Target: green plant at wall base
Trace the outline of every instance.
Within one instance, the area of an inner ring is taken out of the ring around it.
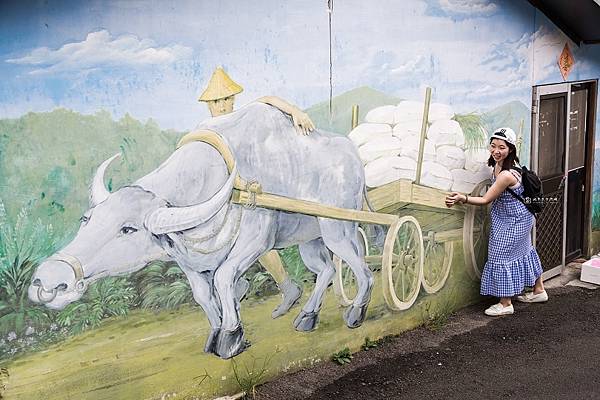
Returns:
[[[457,114],[452,118],[458,122],[461,127],[462,128],[465,140],[465,147],[468,149],[485,148],[487,144],[487,136],[482,116],[474,113],[467,114]]]
[[[245,393],[245,399],[249,396],[255,399],[256,387],[263,382],[269,367],[272,362],[273,358],[280,350],[276,349],[274,353],[264,357],[264,358],[257,357],[259,358],[252,357],[251,363],[249,364],[241,362],[239,363],[234,359],[231,360],[232,369],[234,377],[241,391]]]
[[[445,303],[440,305],[437,309],[433,309],[433,306],[431,302],[427,302],[422,312],[423,326],[427,329],[433,331],[438,331],[444,328],[447,323],[449,318],[452,313],[452,309],[449,303]]]
[[[4,398],[3,395],[6,389],[6,385],[8,381],[9,376],[10,376],[7,368],[0,368],[0,399]]]
[[[353,357],[349,348],[345,346],[345,348],[333,354],[331,358],[332,361],[340,365],[342,365],[350,363]]]
[[[361,346],[361,349],[365,351],[368,351],[369,349],[378,347],[380,341],[376,340],[375,341],[371,340],[368,336],[367,338],[366,336],[365,341]]]
[[[134,288],[126,278],[116,278],[105,278],[91,284],[87,292],[81,300],[70,304],[57,315],[56,320],[59,325],[68,329],[74,333],[78,333],[90,328],[98,327],[103,319],[114,316],[125,316],[134,305],[136,297]]]
[[[16,334],[22,333],[29,324],[39,326],[49,321],[47,311],[41,307],[33,305],[28,300],[27,291],[34,271],[39,261],[52,253],[55,247],[53,230],[51,225],[45,225],[38,219],[31,219],[29,206],[22,207],[13,223],[7,215],[3,202],[0,198],[0,332],[5,333],[13,330]]]

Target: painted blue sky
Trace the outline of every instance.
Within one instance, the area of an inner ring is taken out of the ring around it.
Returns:
[[[190,129],[209,115],[206,106],[196,101],[216,65],[223,65],[231,76],[246,89],[235,101],[240,105],[267,94],[278,95],[304,108],[327,99],[329,92],[329,50],[327,1],[276,0],[244,1],[49,1],[0,2],[0,117],[17,117],[29,111],[47,111],[61,106],[88,114],[105,108],[117,118],[127,112],[139,119],[154,118],[163,128]],[[435,100],[452,104],[460,111],[475,111],[515,100],[529,103],[532,82],[560,82],[555,60],[567,39],[542,18],[535,19],[535,11],[526,1],[450,0],[375,0],[371,2],[347,0],[334,2],[332,17],[333,41],[333,89],[335,95],[359,86],[368,86],[404,98],[421,99],[424,86],[434,86]],[[597,73],[598,66],[580,63],[574,74],[584,78]]]

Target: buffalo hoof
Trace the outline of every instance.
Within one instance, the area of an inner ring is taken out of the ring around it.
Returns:
[[[317,326],[319,321],[319,312],[305,312],[303,309],[295,319],[293,323],[294,326],[297,331],[305,332],[309,332],[314,330]]]
[[[361,326],[366,316],[368,305],[368,303],[360,306],[351,305],[345,312],[344,315],[344,319],[346,323],[349,328],[357,328]]]
[[[240,323],[234,330],[220,330],[218,331],[213,351],[213,353],[223,359],[228,359],[236,356],[241,353],[250,346],[250,342],[244,340],[244,332]]]
[[[281,286],[282,296],[283,294],[283,300],[281,304],[273,310],[272,314],[272,318],[275,319],[287,313],[293,306],[297,304],[302,295],[302,288],[300,287],[294,282],[288,278],[283,283]]]
[[[209,335],[204,348],[204,352],[207,353],[214,353],[215,343],[216,345],[216,340],[219,330],[220,329],[212,329]]]
[[[246,297],[250,284],[245,278],[241,278],[237,281],[235,289],[235,295],[236,297],[240,302]]]

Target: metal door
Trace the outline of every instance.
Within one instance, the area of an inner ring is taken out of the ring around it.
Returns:
[[[568,170],[568,179],[567,202],[568,208],[566,236],[566,249],[565,262],[569,262],[578,257],[584,256],[584,240],[585,234],[584,229],[585,209],[585,191],[587,170],[586,153],[588,135],[589,109],[588,105],[592,87],[590,83],[584,84],[571,84],[570,98],[569,131]]]
[[[585,183],[590,180],[591,168],[589,164],[592,135],[590,131],[591,115],[589,106],[595,82],[582,82],[540,86],[534,87],[533,94],[532,123],[532,166],[539,176],[542,182],[546,207],[537,220],[534,235],[534,241],[543,266],[545,279],[560,273],[562,266],[585,253],[585,227],[589,212],[587,206],[591,188]]]
[[[566,156],[565,149],[567,145],[567,112],[569,105],[568,84],[538,87],[534,88],[534,103],[532,120],[534,124],[534,128],[532,140],[532,164],[542,183],[546,207],[536,221],[535,238],[536,248],[540,257],[544,271],[560,272],[560,266],[564,264],[563,256],[564,234],[565,186]]]

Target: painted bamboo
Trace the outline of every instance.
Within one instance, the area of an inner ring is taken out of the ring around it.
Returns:
[[[431,93],[432,89],[427,86],[426,91],[421,132],[418,157],[417,164],[416,177],[415,184],[420,184],[421,175],[423,159],[425,142],[426,132],[427,134],[428,115],[430,106],[431,97]]]
[[[358,125],[359,111],[359,105],[354,105],[352,106],[352,110],[351,129],[357,128],[355,127]]]
[[[516,154],[519,155],[520,155],[520,151],[522,144],[523,140],[524,120],[525,119],[521,119],[519,125],[519,131],[516,143]]]

